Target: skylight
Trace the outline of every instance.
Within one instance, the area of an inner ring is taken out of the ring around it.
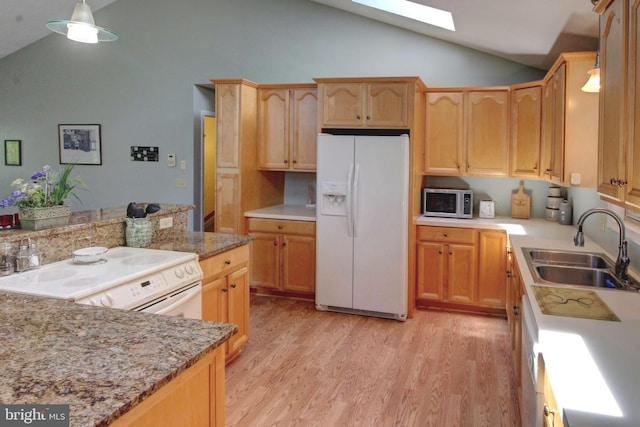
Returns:
[[[374,8],[422,22],[452,31],[455,31],[455,28],[451,12],[446,11],[404,0],[351,0],[355,3]]]

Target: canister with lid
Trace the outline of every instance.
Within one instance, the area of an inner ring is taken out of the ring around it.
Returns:
[[[572,207],[569,201],[565,199],[561,203],[559,209],[559,223],[565,225],[572,225]]]

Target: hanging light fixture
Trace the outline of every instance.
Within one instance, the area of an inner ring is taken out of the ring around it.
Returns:
[[[598,18],[599,29],[598,34],[598,50],[596,54],[596,59],[595,63],[594,68],[588,71],[589,77],[586,83],[581,89],[585,92],[595,93],[600,91],[600,66],[599,62],[600,44],[600,18]],[[595,6],[598,4],[599,0],[591,0],[591,3]]]
[[[82,3],[77,3],[69,20],[58,20],[50,21],[45,25],[51,30],[60,34],[66,35],[68,39],[84,43],[94,43],[117,40],[118,36],[108,29],[96,26],[90,7],[86,4],[86,0],[83,0]]]

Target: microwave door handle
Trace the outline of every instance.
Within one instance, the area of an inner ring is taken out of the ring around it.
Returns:
[[[349,169],[347,183],[347,191],[345,203],[346,208],[347,226],[347,232],[349,237],[353,236],[352,235],[353,226],[352,205],[351,207],[353,193],[352,193],[354,165],[355,164],[351,163]]]
[[[358,237],[358,229],[359,207],[359,181],[360,169],[359,164],[356,164],[354,177],[353,184],[353,206],[352,210],[353,222],[353,231],[354,237]]]

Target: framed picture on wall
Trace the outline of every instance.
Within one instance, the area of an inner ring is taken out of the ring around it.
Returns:
[[[102,165],[101,152],[101,124],[59,124],[59,142],[60,164]]]
[[[14,166],[21,166],[21,140],[4,140],[5,165]]]

